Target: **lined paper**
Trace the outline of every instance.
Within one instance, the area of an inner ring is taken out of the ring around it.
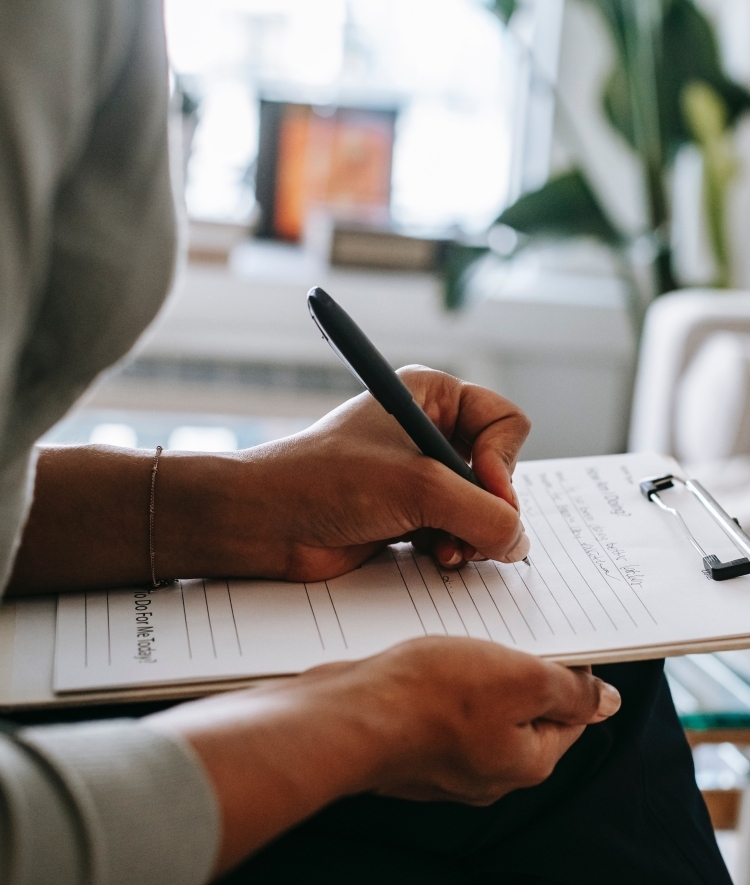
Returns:
[[[696,641],[712,636],[750,635],[750,577],[719,584],[706,580],[700,559],[679,530],[676,521],[645,500],[638,489],[640,478],[677,469],[673,462],[655,455],[623,455],[520,463],[513,479],[531,546],[530,563],[470,562],[460,571],[446,571],[407,544],[395,545],[351,573],[327,581],[308,583],[254,580],[184,580],[159,590],[138,588],[60,595],[58,602],[54,687],[59,692],[294,673],[320,663],[366,656],[408,639],[428,635],[470,636],[553,658],[610,659],[612,652]],[[726,559],[738,557],[733,545],[689,493],[675,489],[673,499],[707,549]]]

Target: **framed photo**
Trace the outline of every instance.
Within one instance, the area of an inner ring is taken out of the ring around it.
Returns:
[[[262,213],[256,236],[296,242],[301,239],[308,216],[313,210],[323,210],[355,222],[381,223],[388,220],[391,191],[391,175],[397,110],[387,108],[319,107],[315,105],[262,100],[260,112],[260,129],[256,179],[256,198]]]

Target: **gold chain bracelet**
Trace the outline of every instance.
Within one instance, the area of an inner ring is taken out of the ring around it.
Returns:
[[[157,473],[160,455],[162,454],[163,448],[159,445],[156,450],[151,472],[150,500],[149,513],[149,544],[150,564],[152,584],[152,588],[159,588],[167,586],[173,582],[170,580],[157,580],[156,576],[155,561],[155,542],[154,538],[155,498],[156,477]]]

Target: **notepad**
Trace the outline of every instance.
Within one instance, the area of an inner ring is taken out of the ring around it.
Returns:
[[[171,685],[176,686],[292,674],[324,662],[361,658],[408,639],[427,635],[467,636],[504,645],[569,664],[615,662],[691,652],[750,646],[750,575],[717,584],[705,575],[701,560],[673,519],[643,498],[637,483],[646,476],[680,470],[673,460],[653,455],[632,454],[519,463],[513,478],[531,545],[530,566],[523,563],[475,562],[458,571],[445,570],[407,544],[394,545],[354,571],[328,581],[301,583],[261,580],[182,580],[159,590],[136,588],[60,595],[57,601],[53,688],[56,695]],[[677,506],[707,550],[727,559],[737,558],[737,549],[691,494],[677,487],[662,496]]]

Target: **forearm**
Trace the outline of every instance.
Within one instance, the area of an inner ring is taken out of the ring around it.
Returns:
[[[177,707],[145,720],[152,729],[177,734],[190,743],[200,759],[218,798],[222,823],[222,841],[214,874],[225,872],[249,854],[336,799],[371,788],[385,747],[383,718],[345,690],[307,686],[304,676],[272,690],[262,689]]]
[[[97,446],[44,447],[39,456],[33,502],[8,590],[16,594],[144,583],[151,580],[149,528],[149,513],[153,452]],[[250,526],[259,521],[253,515],[260,505],[249,491],[253,486],[253,465],[235,454],[215,455],[164,452],[160,458],[156,481],[154,539],[156,578],[221,575],[237,572],[239,564],[248,575],[257,567],[261,552],[248,535],[241,537],[229,522]],[[236,562],[240,548],[245,561]]]

